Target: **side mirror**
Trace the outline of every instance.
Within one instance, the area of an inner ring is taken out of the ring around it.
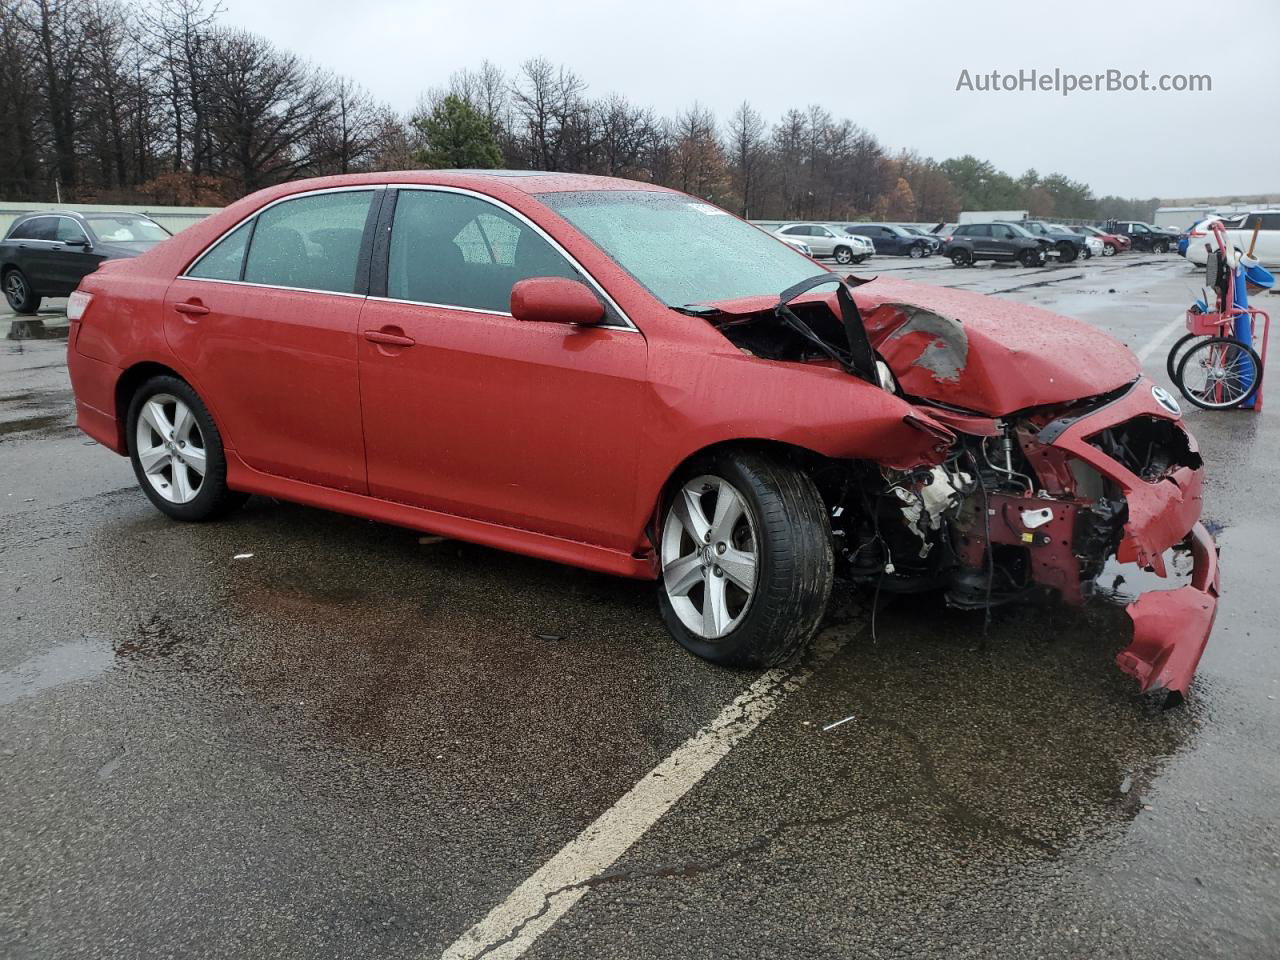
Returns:
[[[61,242],[67,247],[88,248],[91,246],[89,241],[85,238],[81,237],[82,238],[69,239]]]
[[[596,325],[604,319],[605,309],[593,292],[580,282],[561,277],[533,277],[518,281],[512,288],[510,300],[510,313],[517,320],[582,325]]]

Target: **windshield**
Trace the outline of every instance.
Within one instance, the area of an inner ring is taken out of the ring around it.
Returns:
[[[714,206],[682,195],[651,191],[586,191],[542,194],[537,199],[571,223],[663,303],[673,307],[729,300],[764,294],[776,294],[819,271],[812,261],[786,244]]]
[[[153,243],[163,241],[170,236],[169,232],[153,221],[144,217],[131,215],[103,216],[86,216],[87,221],[100,241],[105,242],[138,243],[146,242]]]

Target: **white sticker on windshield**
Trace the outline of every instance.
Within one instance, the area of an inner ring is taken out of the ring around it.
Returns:
[[[728,215],[727,212],[709,204],[701,203],[687,203],[688,207],[698,212],[708,216]]]

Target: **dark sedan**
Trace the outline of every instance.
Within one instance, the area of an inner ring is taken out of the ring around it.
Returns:
[[[0,283],[10,308],[17,314],[35,314],[43,297],[67,297],[103,260],[135,257],[169,237],[170,233],[156,222],[139,214],[98,212],[85,214],[59,212],[29,214],[15,219],[0,246]]]
[[[845,226],[846,233],[867,237],[871,240],[878,255],[900,255],[919,258],[931,255],[934,250],[934,244],[925,237],[915,235],[896,225],[884,223],[858,223]]]

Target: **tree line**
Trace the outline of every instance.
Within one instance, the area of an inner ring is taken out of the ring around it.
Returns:
[[[937,161],[909,150],[891,152],[868,130],[817,105],[791,109],[772,123],[746,101],[725,118],[698,104],[666,117],[619,94],[592,96],[585,80],[568,67],[535,56],[509,69],[487,62],[455,74],[403,117],[348,78],[325,71],[267,40],[223,24],[217,0],[0,0],[0,200],[219,205],[265,186],[305,176],[418,167],[526,168],[620,176],[672,186],[756,219],[951,221],[961,209],[1029,209],[1034,216],[1149,219],[1158,201],[1093,196],[1089,187],[1060,174],[1011,176],[970,155]]]

